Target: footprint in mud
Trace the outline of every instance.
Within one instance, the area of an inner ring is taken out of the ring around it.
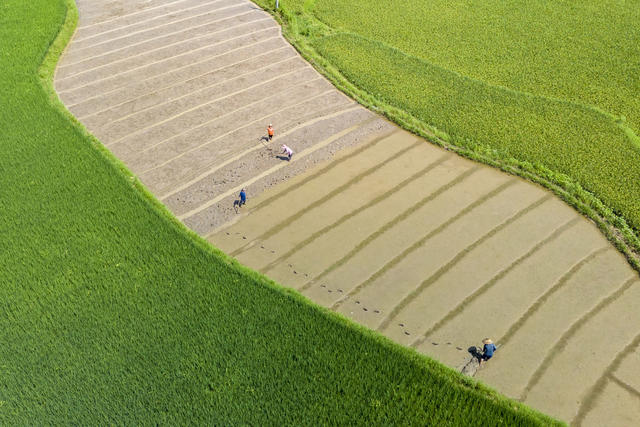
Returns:
[[[404,331],[404,334],[408,336],[411,334],[407,331]]]
[[[326,285],[323,284],[319,286],[323,287],[321,288],[326,288]]]
[[[294,270],[293,273],[297,275],[297,271]]]
[[[360,301],[356,300],[355,302],[356,304],[360,304]]]
[[[380,312],[380,311],[376,309],[375,311],[374,309],[374,313],[379,314]]]
[[[264,249],[264,246],[260,246],[261,249]]]
[[[436,346],[440,344],[436,342],[432,342],[432,345]]]
[[[402,327],[406,326],[402,323],[397,324],[401,327]]]
[[[367,311],[369,310],[365,307],[363,307],[363,311]]]
[[[338,289],[339,294],[340,293],[343,293],[343,290],[342,289]]]
[[[247,239],[246,236],[242,236],[242,239],[245,240]]]
[[[271,253],[275,253],[275,251],[273,250],[271,250]]]

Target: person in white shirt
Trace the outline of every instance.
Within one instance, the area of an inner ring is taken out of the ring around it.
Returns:
[[[281,148],[283,149],[282,155],[286,153],[288,157],[288,161],[290,161],[292,157],[293,153],[293,150],[289,147],[288,146],[283,144]]]

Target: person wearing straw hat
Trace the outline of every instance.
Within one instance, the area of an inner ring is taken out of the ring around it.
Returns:
[[[483,351],[482,355],[480,359],[480,363],[481,365],[483,361],[486,361],[492,358],[495,351],[496,351],[496,347],[493,342],[490,338],[486,338],[482,341],[484,345],[483,347]]]

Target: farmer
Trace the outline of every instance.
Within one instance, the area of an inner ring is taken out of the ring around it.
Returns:
[[[293,153],[293,150],[289,147],[288,146],[283,144],[281,148],[283,149],[282,155],[283,154],[287,153],[286,154],[288,157],[288,161],[290,161],[292,157]]]
[[[272,124],[269,124],[267,128],[268,137],[269,141],[271,141],[274,135],[274,130]]]
[[[486,338],[482,341],[484,345],[483,348],[483,352],[480,359],[480,363],[481,365],[483,361],[487,361],[492,358],[493,355],[496,350],[496,347],[490,338]]]
[[[246,204],[246,193],[244,187],[239,194],[240,199],[239,206]]]

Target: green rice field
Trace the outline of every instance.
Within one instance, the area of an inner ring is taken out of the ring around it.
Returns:
[[[0,200],[2,208],[0,258],[0,425],[81,424],[328,424],[413,424],[464,425],[468,424],[547,425],[556,422],[433,361],[389,341],[315,305],[298,295],[237,264],[179,224],[102,145],[87,133],[58,102],[50,83],[56,61],[74,29],[78,13],[70,0],[5,0],[0,6]],[[330,56],[329,38],[323,47]]]
[[[349,2],[333,0],[289,0],[282,2],[282,15],[288,24],[289,37],[335,81],[346,80],[343,89],[405,124],[407,117],[419,123],[409,128],[427,129],[447,143],[481,155],[489,163],[515,164],[547,179],[582,200],[599,199],[611,214],[609,223],[625,228],[628,223],[634,231],[628,234],[637,251],[640,216],[640,1],[584,1],[580,2],[518,1],[503,2],[429,1],[354,0]],[[262,6],[272,7],[269,1],[261,1]]]

